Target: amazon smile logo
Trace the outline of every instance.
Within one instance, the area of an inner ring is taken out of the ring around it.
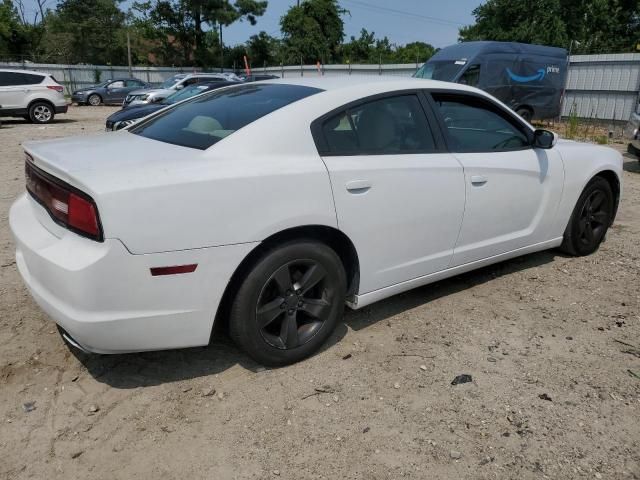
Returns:
[[[506,70],[509,77],[512,80],[519,83],[527,83],[535,81],[540,81],[544,79],[546,73],[545,69],[539,69],[535,75],[527,76],[523,76],[517,75],[511,71],[508,67]]]
[[[544,68],[538,69],[536,74],[528,76],[523,76],[515,74],[510,68],[506,68],[507,73],[510,79],[516,82],[521,83],[527,83],[537,81],[542,81],[547,73],[560,73],[560,68],[557,66],[547,66],[546,71]]]

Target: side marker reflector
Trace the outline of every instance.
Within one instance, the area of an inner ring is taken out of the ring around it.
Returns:
[[[158,267],[150,268],[151,275],[154,276],[172,275],[177,274],[191,273],[195,271],[197,267],[197,264],[190,264],[188,265],[171,266],[163,267]]]

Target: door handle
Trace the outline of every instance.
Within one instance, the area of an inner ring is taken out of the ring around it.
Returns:
[[[475,176],[471,176],[471,182],[473,185],[480,186],[484,185],[488,182],[488,178],[486,176],[482,175],[473,175]]]
[[[346,183],[346,188],[350,193],[355,194],[361,194],[367,192],[372,186],[371,182],[367,180],[353,180],[355,181],[350,181]]]

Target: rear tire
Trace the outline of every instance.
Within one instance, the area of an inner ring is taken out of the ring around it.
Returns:
[[[281,366],[297,362],[315,353],[330,336],[343,314],[346,291],[346,274],[340,259],[334,250],[321,243],[309,240],[298,240],[288,242],[267,252],[255,262],[238,289],[230,311],[229,332],[234,341],[259,363],[270,366]]]
[[[54,109],[51,104],[46,102],[42,102],[38,101],[33,103],[29,108],[29,120],[33,123],[39,124],[43,124],[50,123],[54,119],[55,115]]]
[[[603,177],[595,177],[585,188],[578,200],[564,234],[564,238],[560,249],[564,252],[574,256],[583,256],[592,254],[597,250],[604,239],[613,217],[614,205],[614,196],[610,185]]]

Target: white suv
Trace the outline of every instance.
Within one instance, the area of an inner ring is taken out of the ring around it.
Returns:
[[[9,70],[1,69],[0,74],[0,117],[22,117],[34,123],[50,123],[56,114],[67,112],[68,106],[63,93],[64,87],[58,83],[52,75],[45,73],[22,70]]]

